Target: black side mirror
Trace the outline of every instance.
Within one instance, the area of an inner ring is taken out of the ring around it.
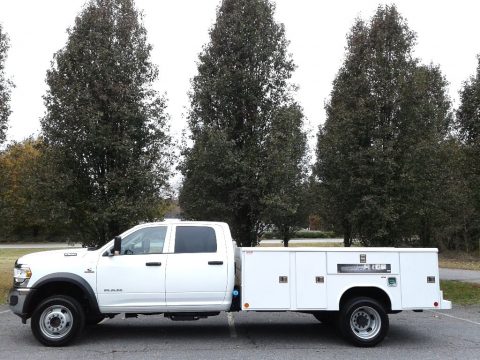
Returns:
[[[114,239],[114,244],[113,251],[114,255],[120,255],[121,251],[121,242],[122,238],[120,236],[116,236]]]

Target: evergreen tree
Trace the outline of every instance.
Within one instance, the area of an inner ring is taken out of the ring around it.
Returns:
[[[460,102],[461,102],[456,114],[457,124],[460,132],[461,138],[467,146],[480,148],[480,54],[478,57],[478,63],[475,76],[473,76],[463,84],[463,88],[460,92]]]
[[[358,239],[365,244],[382,245],[394,245],[419,235],[425,244],[430,242],[429,210],[435,201],[436,193],[442,185],[429,177],[442,169],[438,161],[439,145],[447,136],[451,119],[449,99],[446,95],[446,82],[436,66],[421,66],[412,55],[416,37],[394,6],[380,6],[369,24],[358,19],[350,32],[345,60],[334,82],[330,100],[326,107],[327,120],[318,133],[317,162],[314,170],[321,196],[321,213],[330,219],[337,232],[343,232],[346,247],[350,245],[353,239]]]
[[[13,85],[6,77],[4,68],[8,50],[9,46],[8,38],[3,29],[0,23],[0,145],[4,142],[6,138],[7,124],[8,118],[11,112],[9,103],[10,99],[10,90]]]
[[[309,209],[307,195],[307,164],[305,155],[307,150],[306,134],[302,130],[303,114],[297,104],[286,108],[282,108],[275,117],[267,139],[266,146],[265,173],[268,177],[268,186],[262,201],[264,207],[262,218],[266,223],[273,224],[287,248],[289,240],[300,227],[308,222]]]
[[[463,176],[468,189],[468,198],[472,200],[474,211],[469,214],[471,216],[464,216],[464,234],[462,244],[462,248],[468,251],[480,246],[478,240],[480,237],[480,221],[478,220],[480,215],[480,56],[478,56],[478,63],[475,75],[465,82],[460,92],[460,105],[456,113],[457,126],[462,144],[461,145],[464,161],[462,171]]]
[[[138,221],[161,217],[162,192],[166,189],[169,173],[168,152],[170,141],[167,130],[164,100],[150,86],[158,78],[158,70],[150,60],[151,47],[147,42],[147,35],[139,14],[131,0],[91,0],[75,20],[75,25],[68,32],[68,41],[65,47],[55,54],[51,69],[47,73],[48,92],[44,98],[47,112],[41,123],[45,140],[57,163],[59,175],[63,185],[57,201],[65,201],[72,231],[85,236],[84,241],[90,244],[102,244]]]
[[[269,0],[223,0],[218,10],[216,22],[210,33],[210,41],[199,56],[198,73],[192,81],[191,106],[189,125],[193,147],[184,151],[185,159],[181,167],[185,179],[180,195],[181,206],[188,218],[226,221],[231,225],[234,237],[242,245],[254,245],[265,225],[266,202],[273,201],[271,190],[273,172],[267,159],[272,157],[270,144],[277,123],[290,121],[293,134],[303,141],[300,110],[291,99],[292,88],[288,83],[295,65],[288,54],[284,26],[273,21],[274,6]],[[289,137],[288,141],[295,141],[294,137]],[[287,149],[293,145],[285,143]],[[279,185],[275,189],[287,186]]]

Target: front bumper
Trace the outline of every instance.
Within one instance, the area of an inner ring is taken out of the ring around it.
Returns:
[[[29,317],[28,308],[28,301],[32,294],[34,293],[35,289],[31,288],[19,288],[15,287],[10,290],[8,297],[8,301],[10,308],[14,314],[18,315],[24,320]]]

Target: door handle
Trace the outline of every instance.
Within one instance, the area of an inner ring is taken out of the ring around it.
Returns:
[[[149,266],[161,266],[161,262],[148,262],[144,265]]]
[[[211,265],[223,265],[223,261],[209,261],[208,264]]]

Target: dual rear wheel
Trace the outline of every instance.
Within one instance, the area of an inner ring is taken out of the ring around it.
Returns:
[[[342,305],[340,312],[325,312],[315,313],[314,316],[320,321],[327,324],[336,324],[343,337],[356,346],[365,347],[369,347],[374,346],[381,342],[385,337],[388,331],[389,323],[388,315],[383,305],[376,300],[368,297],[357,297],[349,300]]]

